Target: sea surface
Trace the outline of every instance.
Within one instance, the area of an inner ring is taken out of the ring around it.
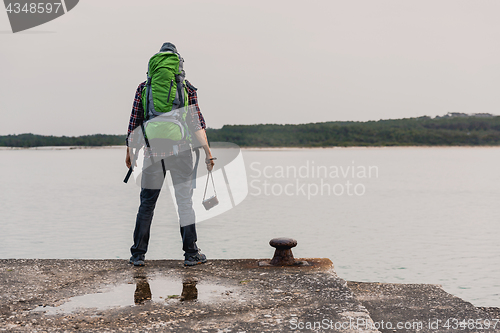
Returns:
[[[216,184],[223,210],[210,218],[202,218],[206,212],[196,211],[202,221],[197,225],[198,244],[209,259],[224,258],[272,258],[273,250],[268,243],[273,237],[293,237],[299,242],[293,252],[296,258],[327,257],[331,259],[339,276],[347,280],[356,281],[439,284],[448,292],[479,306],[500,306],[500,147],[379,148],[275,149],[245,149],[241,151],[238,179],[228,166],[226,178],[233,197],[240,199],[229,202],[223,188]],[[124,147],[96,149],[0,149],[0,258],[128,258],[139,200],[139,187],[132,181],[124,185],[123,180],[126,173]],[[182,259],[182,251],[175,205],[169,190],[165,189],[160,196],[155,213],[150,244],[146,259]],[[197,205],[205,185],[203,177],[198,183],[194,199]],[[224,153],[221,148],[215,155]]]

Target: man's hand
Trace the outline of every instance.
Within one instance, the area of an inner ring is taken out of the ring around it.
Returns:
[[[206,165],[207,165],[207,169],[209,172],[212,171],[213,168],[215,163],[214,162],[214,158],[209,158],[207,157],[205,161]]]
[[[215,163],[214,162],[215,158],[213,158],[208,142],[206,135],[205,129],[201,129],[193,133],[201,147],[204,149],[206,158],[205,157],[205,162],[207,166],[207,171],[212,171],[213,168]]]
[[[132,164],[131,159],[131,148],[129,147],[127,147],[126,156],[126,160],[125,160],[127,168],[130,168]]]

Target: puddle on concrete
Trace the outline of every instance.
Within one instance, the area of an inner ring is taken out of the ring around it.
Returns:
[[[112,308],[139,305],[149,301],[161,303],[167,305],[174,304],[178,302],[192,302],[215,303],[233,300],[237,299],[236,287],[225,286],[221,283],[215,283],[199,282],[194,279],[184,280],[173,278],[162,277],[149,279],[145,277],[135,277],[135,283],[110,286],[102,292],[73,297],[63,304],[56,307],[40,306],[31,311],[34,312],[41,312],[48,315],[63,314],[87,309],[104,310]]]

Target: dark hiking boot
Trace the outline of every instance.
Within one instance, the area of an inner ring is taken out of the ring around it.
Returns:
[[[135,255],[130,258],[129,263],[134,265],[135,266],[144,266],[145,264],[145,255],[143,254],[137,254],[139,255]]]
[[[192,266],[200,264],[207,262],[207,259],[205,255],[200,252],[198,252],[194,254],[189,254],[185,256],[184,266]]]

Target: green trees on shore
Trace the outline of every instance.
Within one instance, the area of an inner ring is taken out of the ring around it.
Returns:
[[[100,146],[123,145],[125,144],[125,135],[107,135],[99,134],[74,137],[70,137],[64,136],[60,137],[29,134],[22,134],[18,135],[14,135],[0,136],[0,146],[11,147],[29,147],[52,146]]]
[[[427,117],[361,122],[330,122],[295,125],[278,125],[274,124],[252,125],[226,125],[219,129],[208,129],[207,134],[210,142],[231,142],[243,147],[318,147],[341,146],[404,146],[427,145],[500,145],[500,116],[494,117],[444,117],[431,119]],[[13,147],[62,146],[98,146],[125,145],[125,135],[104,135],[100,134],[75,137],[64,137],[45,136],[30,134],[0,136],[0,146]]]
[[[299,125],[227,125],[218,130],[208,129],[207,134],[210,141],[232,142],[244,147],[318,147],[341,146],[399,146],[432,145],[500,145],[500,117],[455,117],[433,119],[426,117],[362,122],[335,122],[315,123]]]

